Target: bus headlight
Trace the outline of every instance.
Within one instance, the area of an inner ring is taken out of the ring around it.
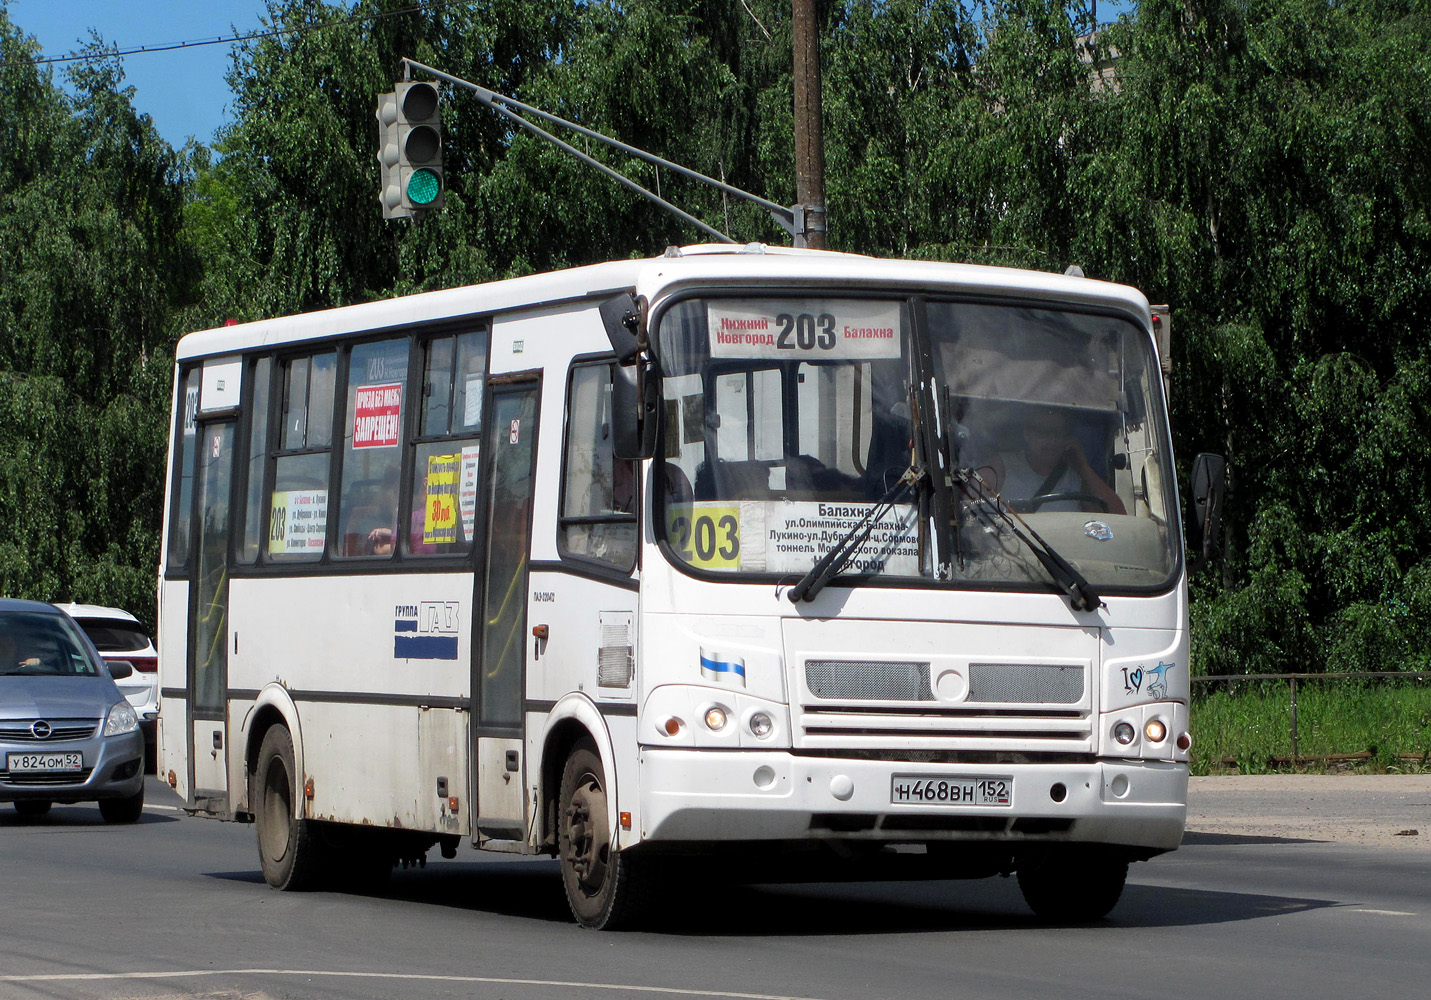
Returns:
[[[773,732],[774,723],[770,715],[762,711],[755,711],[748,719],[748,727],[753,736],[760,738],[768,737]]]
[[[1149,742],[1156,744],[1162,742],[1167,737],[1167,729],[1165,724],[1159,719],[1152,719],[1147,721],[1144,727],[1144,734]]]
[[[1136,737],[1136,731],[1132,724],[1126,721],[1120,721],[1113,728],[1113,735],[1115,740],[1121,745],[1126,746],[1132,744]]]
[[[723,707],[716,705],[707,709],[704,715],[705,726],[714,732],[718,732],[724,729],[728,720],[727,712]]]

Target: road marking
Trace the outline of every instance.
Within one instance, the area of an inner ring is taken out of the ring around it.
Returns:
[[[157,811],[178,813],[183,811],[181,808],[172,806],[154,805],[149,805],[145,807],[145,811]]]
[[[1398,916],[1416,916],[1417,914],[1413,912],[1363,908],[1353,908],[1349,912],[1379,915]]]
[[[763,994],[702,989],[616,984],[450,975],[314,970],[250,969],[208,970],[210,969],[157,972],[106,973],[61,973],[24,976],[14,975],[0,975],[0,982],[28,983],[57,982],[142,980],[206,976],[253,975],[325,977],[500,985],[523,985],[595,990],[625,991],[671,995],[731,998],[735,1000],[817,1000],[813,998],[781,994]]]

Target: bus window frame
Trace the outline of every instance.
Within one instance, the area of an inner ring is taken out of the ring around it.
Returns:
[[[634,511],[629,515],[610,516],[566,515],[566,488],[572,429],[572,396],[577,369],[615,365],[615,354],[605,353],[575,355],[571,360],[564,377],[562,430],[555,532],[556,549],[563,565],[583,575],[605,580],[627,582],[640,565],[642,542],[642,517],[645,510],[643,464],[639,461],[613,459],[613,462],[630,461],[633,467]],[[624,566],[570,551],[567,546],[564,530],[567,526],[634,523],[636,531],[630,565]]]
[[[187,580],[190,576],[190,568],[193,551],[193,503],[192,482],[188,500],[189,510],[181,513],[185,521],[184,541],[186,548],[184,558],[178,565],[172,562],[172,551],[182,499],[181,483],[183,477],[184,449],[188,448],[193,470],[197,470],[198,424],[197,399],[194,416],[195,432],[187,443],[183,427],[188,418],[187,399],[187,383],[191,377],[198,376],[202,369],[203,359],[198,357],[178,366],[175,411],[171,416],[170,431],[175,442],[172,452],[172,466],[169,470],[169,507],[167,520],[164,526],[164,554],[163,577],[167,580]],[[195,473],[191,470],[191,480]]]
[[[328,454],[327,500],[324,545],[317,559],[275,560],[266,545],[261,546],[259,565],[290,567],[297,566],[326,566],[335,533],[333,512],[336,493],[333,477],[338,470],[334,443],[338,430],[338,400],[346,396],[345,363],[348,349],[354,341],[346,338],[296,344],[271,354],[274,384],[270,388],[269,445],[265,464],[264,523],[272,516],[272,495],[277,483],[277,463],[284,458]],[[329,444],[321,447],[307,446],[311,421],[311,392],[313,368],[309,366],[305,399],[305,447],[298,449],[283,449],[283,426],[287,420],[289,393],[288,374],[294,361],[307,360],[332,352],[334,359],[333,391],[329,425]],[[254,358],[266,352],[254,352]]]
[[[408,408],[409,431],[400,472],[399,535],[391,558],[414,567],[442,566],[456,560],[470,566],[483,535],[476,518],[466,548],[455,552],[425,553],[411,551],[410,538],[417,456],[422,446],[471,440],[483,445],[492,376],[491,369],[492,317],[483,315],[410,331],[409,386],[415,376],[414,399],[425,399],[427,364],[432,344],[450,337],[453,341],[452,369],[448,388],[448,431],[440,434],[423,434],[423,402],[418,402]],[[457,381],[455,375],[460,349],[460,338],[465,334],[483,335],[482,396],[478,428],[458,433],[452,431]],[[486,474],[488,457],[479,453],[477,507],[479,512],[485,496],[482,485]]]

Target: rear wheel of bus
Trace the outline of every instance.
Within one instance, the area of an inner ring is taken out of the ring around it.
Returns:
[[[319,866],[319,846],[315,841],[311,824],[295,817],[294,805],[297,799],[297,780],[292,739],[286,727],[275,725],[263,737],[251,782],[250,799],[254,812],[256,833],[263,875],[270,886],[283,890],[298,890],[310,887],[315,881]]]
[[[634,923],[643,907],[649,878],[649,867],[642,858],[618,850],[611,841],[610,806],[602,764],[593,744],[585,740],[577,744],[566,762],[560,787],[558,844],[564,889],[572,912],[582,926],[594,929],[614,929]]]

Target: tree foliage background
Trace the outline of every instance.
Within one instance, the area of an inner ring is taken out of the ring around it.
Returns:
[[[1431,6],[1423,0],[1147,0],[1096,36],[1095,54],[1116,57],[1117,86],[1094,88],[1075,39],[1093,26],[1091,8],[1058,0],[826,0],[820,11],[831,246],[848,251],[1062,270],[1077,262],[1089,275],[1133,284],[1174,309],[1174,437],[1180,456],[1222,451],[1234,469],[1222,559],[1194,583],[1194,665],[1205,672],[1425,667],[1431,641],[1431,67]],[[375,95],[400,77],[400,57],[413,57],[783,203],[794,201],[790,13],[784,0],[270,0],[269,18],[283,33],[236,44],[232,58],[233,119],[212,145],[170,149],[134,105],[115,57],[67,64],[65,84],[33,62],[37,49],[0,0],[0,517],[0,593],[125,605],[152,619],[173,343],[192,329],[661,250],[705,237],[454,91],[444,105],[448,207],[417,226],[382,221],[377,205]],[[737,240],[785,241],[762,211],[651,167],[616,160],[590,149]]]

